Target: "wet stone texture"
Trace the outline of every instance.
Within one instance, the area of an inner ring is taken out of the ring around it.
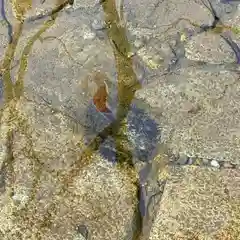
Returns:
[[[91,73],[97,70],[106,73],[111,83],[116,84],[116,68],[112,51],[113,43],[108,40],[103,19],[104,14],[96,1],[82,1],[78,0],[72,7],[62,11],[57,18],[55,24],[35,42],[28,56],[28,65],[24,78],[24,95],[16,102],[12,101],[1,113],[0,142],[0,239],[6,240],[31,239],[69,239],[79,240],[87,237],[91,239],[131,239],[133,217],[137,206],[136,193],[136,173],[126,166],[122,168],[105,159],[111,155],[102,148],[92,156],[79,159],[85,148],[86,126],[85,118],[96,89],[96,83],[86,80]],[[133,66],[139,81],[143,84],[143,88],[137,92],[135,101],[141,103],[129,113],[129,128],[127,132],[133,146],[134,157],[139,160],[146,160],[161,140],[168,143],[169,151],[177,156],[182,156],[177,160],[182,164],[196,161],[200,158],[209,161],[215,170],[207,168],[193,167],[173,168],[166,186],[163,198],[159,206],[159,212],[149,239],[193,239],[198,234],[199,239],[238,239],[239,235],[239,183],[239,118],[239,72],[239,68],[230,64],[226,69],[223,65],[193,64],[188,67],[188,60],[197,61],[206,61],[213,64],[228,63],[236,61],[232,50],[218,34],[210,33],[194,36],[185,42],[179,41],[183,36],[179,33],[186,28],[194,28],[187,22],[181,22],[165,33],[168,26],[161,26],[173,22],[179,17],[186,17],[199,24],[207,24],[212,21],[212,17],[207,9],[198,1],[170,1],[124,0],[125,18],[128,38],[132,46]],[[31,38],[41,27],[45,19],[34,22],[25,21],[12,66],[18,63],[24,48]],[[224,24],[239,26],[239,9],[236,3],[226,6],[213,1]],[[54,3],[46,0],[43,5],[37,0],[33,2],[33,10],[28,13],[28,18],[54,7]],[[3,23],[0,27],[0,51],[2,60],[7,47],[7,28]],[[9,21],[15,23],[9,2],[5,1]],[[227,163],[220,166],[234,166],[229,163],[235,163],[236,169],[220,169],[219,161]],[[15,82],[18,68],[14,67],[10,73]],[[89,135],[93,138],[98,128],[94,128]],[[239,44],[239,36],[233,34],[232,38]],[[106,124],[104,119],[99,124],[100,129]],[[3,93],[2,82],[0,82],[0,97]],[[110,139],[106,144],[114,150]],[[91,117],[100,117],[96,111]],[[144,154],[138,150],[145,146]],[[11,116],[11,110],[17,111]],[[111,109],[116,110],[114,103]],[[232,232],[232,238],[227,235]]]
[[[229,161],[233,163],[239,164],[239,120],[239,113],[238,109],[239,101],[239,72],[222,69],[215,65],[209,66],[210,67],[197,65],[187,67],[182,61],[180,69],[178,66],[172,68],[173,72],[161,77],[161,68],[158,68],[156,76],[150,77],[149,84],[141,90],[137,92],[137,97],[147,102],[150,106],[159,108],[163,113],[159,119],[161,123],[162,131],[162,140],[171,142],[170,144],[173,151],[178,153],[181,152],[193,157],[214,158],[221,161]],[[185,45],[185,57],[191,60],[199,61],[206,61],[213,64],[226,63],[234,62],[235,57],[228,46],[219,35],[211,33],[204,33],[188,40]],[[193,7],[186,7],[187,1],[178,2],[165,2],[159,3],[159,7],[152,16],[153,21],[156,26],[155,34],[163,31],[168,27],[160,28],[161,22],[166,20],[166,25],[170,22],[175,22],[177,13],[197,23],[206,23],[211,22],[211,15],[208,17],[208,10],[198,3],[192,1]],[[217,10],[222,18],[225,25],[239,25],[239,10],[233,4],[231,14],[225,11],[226,6],[218,5]],[[172,32],[187,27],[193,28],[188,23],[183,21],[168,31],[168,37],[173,40],[172,46],[176,45],[176,38]],[[170,51],[166,41],[161,43],[160,49],[163,55]],[[172,7],[170,12],[165,12],[165,7],[168,3]],[[147,12],[138,10],[139,17]],[[191,9],[197,9],[199,14],[190,15],[196,12]],[[155,15],[165,16],[159,20]],[[238,35],[233,35],[238,44]],[[176,14],[172,14],[173,8]],[[160,14],[159,11],[164,11],[164,13]],[[191,10],[190,14],[185,13]],[[139,26],[144,23],[139,23]]]
[[[240,233],[239,229],[240,223],[239,213],[240,209],[240,176],[239,171],[233,170],[218,170],[206,168],[186,166],[187,167],[177,167],[171,168],[168,181],[160,204],[159,210],[150,235],[150,240],[164,240],[193,239],[200,240],[207,239],[212,240],[239,239]]]
[[[1,174],[1,192],[0,201],[1,211],[0,218],[2,239],[76,239],[79,234],[87,234],[79,230],[79,225],[85,225],[91,239],[125,239],[127,230],[131,231],[131,224],[136,206],[136,187],[134,183],[136,179],[136,174],[129,169],[122,170],[117,168],[96,154],[89,159],[83,159],[78,169],[73,163],[79,161],[78,157],[84,148],[81,135],[75,136],[68,128],[68,120],[60,114],[53,115],[47,107],[39,106],[27,101],[21,101],[17,104],[18,118],[12,123],[19,128],[12,140],[12,154],[5,150],[1,152],[1,166],[5,165],[10,153],[13,157],[6,167],[5,185]],[[6,136],[6,130],[2,123],[1,132],[1,144],[7,141]],[[7,108],[4,113],[7,117]]]
[[[239,112],[238,108],[239,92],[239,85],[237,74],[227,73],[213,74],[189,68],[185,71],[181,71],[179,76],[176,76],[173,81],[166,78],[158,80],[162,88],[157,88],[152,85],[139,92],[138,96],[146,101],[152,106],[161,108],[163,113],[160,121],[163,127],[162,137],[166,140],[171,139],[171,146],[174,151],[179,152],[183,152],[193,157],[197,156],[205,158],[215,158],[222,161],[230,161],[239,164],[239,136],[238,132],[239,122]],[[151,96],[158,96],[157,100]]]
[[[126,120],[126,126],[122,133],[126,135],[126,139],[124,142],[125,145],[130,145],[133,154],[134,160],[146,162],[153,159],[157,152],[156,153],[157,146],[160,141],[160,129],[157,123],[149,116],[147,112],[140,108],[133,102],[131,106],[128,114]],[[90,103],[86,113],[86,137],[88,137],[88,141],[92,141],[88,136],[94,137],[116,119],[115,111],[109,113],[99,112],[96,108],[93,103]],[[114,139],[110,136],[100,147],[100,151],[105,158],[106,159],[112,162],[117,162],[116,156],[117,152]]]

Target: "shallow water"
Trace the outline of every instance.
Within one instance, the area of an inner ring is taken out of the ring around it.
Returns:
[[[161,141],[161,121],[154,116],[156,109],[152,109],[149,104],[144,105],[148,99],[137,99],[136,94],[150,84],[156,84],[156,88],[162,88],[157,83],[164,77],[169,78],[191,66],[211,72],[224,70],[230,72],[239,73],[239,58],[238,35],[240,31],[230,20],[236,15],[238,8],[237,0],[221,3],[212,0],[212,8],[207,0],[206,5],[199,3],[203,12],[191,20],[182,19],[182,23],[171,24],[179,18],[173,14],[175,10],[171,2],[163,1],[150,1],[147,5],[145,0],[137,1],[120,1],[107,0],[99,2],[93,1],[44,1],[13,1],[13,5],[1,0],[1,66],[0,91],[1,113],[1,123],[9,134],[13,133],[17,140],[18,135],[26,134],[28,139],[21,151],[31,152],[28,148],[33,148],[38,144],[46,150],[49,146],[48,139],[52,138],[58,128],[62,128],[61,124],[67,122],[67,131],[71,132],[70,137],[66,134],[67,143],[71,142],[73,138],[82,134],[83,140],[70,151],[81,152],[82,159],[89,159],[95,152],[99,152],[107,160],[127,166],[138,174],[142,173],[136,165],[140,161],[149,164],[155,161]],[[209,33],[217,35],[226,34],[230,55],[216,63],[209,62],[202,59],[195,60],[187,59],[185,45],[201,34]],[[152,168],[145,164],[141,169],[146,171],[137,184],[138,191],[145,194],[137,194],[139,205],[136,210],[139,224],[136,228],[132,239],[140,239],[141,233],[145,238],[149,233],[142,232],[143,224],[150,223],[153,219],[146,218],[148,201],[151,197],[144,187],[144,182],[151,182],[148,178],[155,178],[152,184],[155,189],[158,183],[156,176],[151,175]],[[111,113],[101,112],[92,102],[100,83],[93,79],[81,87],[86,76],[92,75],[96,70],[107,74],[108,98],[102,98],[110,107]],[[39,115],[48,116],[44,109],[38,116],[33,106],[27,105],[34,102],[37,108],[49,107],[52,116],[59,114],[65,116],[55,122],[39,120]],[[30,112],[37,120],[33,128],[41,127],[41,134],[45,128],[47,134],[43,138],[43,143],[35,143],[30,131],[33,120]],[[11,155],[4,158],[2,165],[8,166],[10,186],[14,186],[14,154],[8,153]],[[35,168],[41,169],[41,165],[36,153],[31,153],[29,158],[39,167],[33,167],[33,175],[41,176]],[[215,15],[219,15],[222,22],[214,25],[212,21]],[[81,168],[81,163],[73,172],[69,178],[73,178]],[[65,145],[60,143],[60,148],[55,150],[56,155]],[[73,165],[64,167],[63,173],[69,169]],[[18,106],[23,101],[26,109]],[[180,3],[187,9],[185,0]],[[167,12],[168,7],[173,9],[171,14]],[[179,84],[174,76],[173,84]],[[15,148],[10,141],[9,149]],[[2,143],[6,145],[7,140],[3,138]],[[164,10],[164,17],[159,17]],[[142,103],[135,105],[135,100]],[[232,57],[233,61],[229,61],[228,57]],[[210,20],[204,18],[210,15]],[[12,68],[18,62],[17,68]],[[63,179],[69,179],[67,174]],[[83,165],[91,164],[86,161]],[[47,128],[44,124],[51,124]],[[213,9],[217,12],[210,13]],[[31,191],[35,191],[32,185]],[[160,115],[162,110],[158,109]]]

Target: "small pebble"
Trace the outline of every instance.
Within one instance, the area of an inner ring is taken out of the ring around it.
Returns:
[[[211,164],[212,167],[219,168],[220,166],[220,165],[216,160],[212,160],[210,164]]]
[[[180,154],[179,159],[177,161],[178,164],[182,165],[187,164],[187,163],[189,159],[189,157],[188,156],[184,154]]]
[[[192,165],[194,162],[195,164],[197,160],[198,165],[200,163],[200,159],[196,159],[195,157],[189,157],[187,163],[187,164]]]
[[[209,160],[205,158],[202,159],[203,164],[208,165],[209,165]]]
[[[86,31],[85,33],[84,31],[84,36],[82,37],[86,40],[91,40],[95,39],[96,35],[95,33],[90,31]]]

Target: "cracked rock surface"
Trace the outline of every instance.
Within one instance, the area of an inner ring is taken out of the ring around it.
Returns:
[[[149,239],[153,240],[157,239],[161,240],[170,239],[195,239],[199,240],[206,239],[238,239],[240,233],[239,231],[240,191],[239,187],[240,177],[239,170],[219,170],[207,168],[185,166],[187,167],[175,167],[171,168],[168,181],[160,204],[159,211],[152,229]]]
[[[141,102],[143,110],[156,122],[161,132],[161,140],[168,147],[166,164],[171,163],[171,167],[156,168],[154,180],[159,173],[159,179],[150,186],[146,185],[152,179],[144,179],[142,188],[146,190],[158,188],[158,197],[164,194],[161,201],[151,201],[155,205],[148,208],[158,209],[151,220],[145,219],[144,224],[153,226],[140,237],[136,237],[135,233],[139,227],[137,190],[138,172],[127,165],[118,165],[110,162],[96,151],[91,155],[84,144],[85,134],[84,115],[97,89],[98,83],[91,78],[93,72],[98,71],[105,73],[109,81],[109,90],[111,91],[111,84],[116,86],[118,76],[113,50],[116,43],[108,39],[107,26],[102,8],[97,1],[76,0],[72,7],[68,6],[60,12],[54,24],[35,41],[23,65],[28,64],[25,72],[22,96],[4,105],[4,83],[0,75],[0,110],[0,240],[25,239],[84,239],[131,239],[135,240],[152,239],[192,239],[198,234],[197,239],[238,239],[240,225],[239,221],[240,191],[239,187],[240,119],[239,107],[240,101],[239,69],[233,51],[218,33],[208,32],[193,36],[184,42],[182,33],[195,28],[187,21],[181,21],[166,32],[169,24],[181,17],[188,18],[199,25],[211,23],[213,18],[201,1],[124,0],[124,15],[121,23],[126,29],[126,34],[131,47],[127,57],[132,57],[134,71],[142,87],[136,92],[134,101]],[[32,17],[51,10],[57,2],[34,0],[32,9],[27,14],[27,18],[15,52],[10,73],[13,83],[17,79],[19,63],[23,53],[27,51],[26,45],[40,28],[46,19],[31,21]],[[226,5],[214,0],[213,4],[223,23],[229,26],[238,26],[240,22],[238,4],[234,2]],[[0,24],[0,58],[2,63],[8,47],[7,24]],[[9,2],[5,1],[6,14],[12,25],[16,24]],[[230,33],[233,40],[239,45],[239,35]],[[163,153],[159,151],[155,160],[162,157]],[[120,11],[120,0],[116,7]],[[124,50],[119,47],[118,54]],[[158,142],[153,144],[157,146],[162,142]]]

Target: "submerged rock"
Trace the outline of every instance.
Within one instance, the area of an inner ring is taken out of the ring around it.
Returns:
[[[123,129],[123,134],[119,134],[119,138],[115,139],[110,136],[102,143],[99,150],[103,157],[112,162],[116,162],[119,155],[135,159],[136,158],[141,161],[147,162],[154,156],[157,143],[160,141],[160,132],[158,124],[154,121],[144,109],[140,107],[138,103],[134,100],[131,105]],[[116,119],[117,103],[117,94],[112,91],[109,95],[106,87],[105,90],[97,91],[89,105],[86,111],[86,117],[85,121],[86,125],[86,138],[88,142]],[[127,137],[122,139],[123,135]],[[116,149],[116,143],[118,147]]]

